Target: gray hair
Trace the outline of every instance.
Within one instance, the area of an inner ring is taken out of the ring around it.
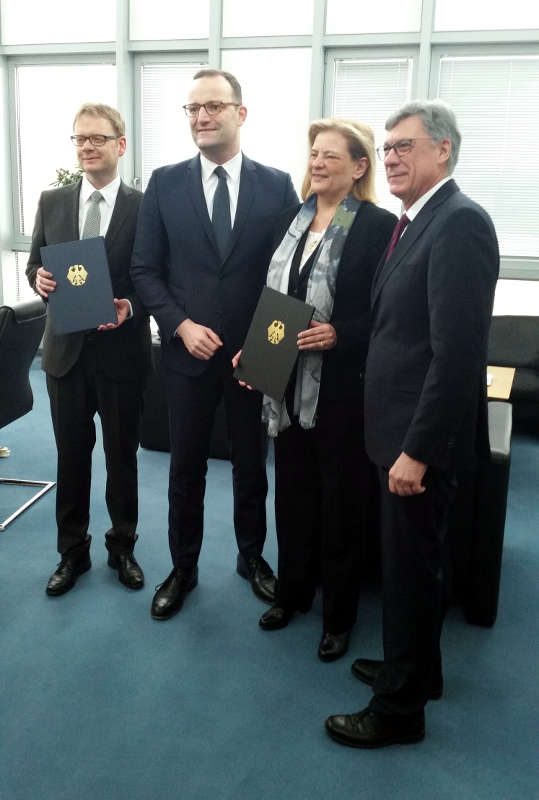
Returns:
[[[405,104],[388,118],[384,128],[389,131],[404,119],[413,116],[419,117],[426,131],[434,141],[439,142],[445,139],[449,139],[451,146],[451,150],[447,164],[448,175],[453,172],[457,162],[461,143],[461,135],[458,129],[456,118],[452,108],[440,99],[435,100],[415,100]]]

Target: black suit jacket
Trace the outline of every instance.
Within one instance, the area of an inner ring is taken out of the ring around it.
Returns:
[[[193,159],[158,169],[153,172],[141,205],[132,262],[131,274],[138,294],[148,311],[155,316],[161,332],[164,368],[193,376],[201,374],[210,362],[191,357],[180,337],[174,337],[175,329],[187,318],[210,328],[220,336],[230,358],[242,345],[265,278],[271,252],[272,235],[276,218],[284,209],[298,201],[289,174],[259,164],[243,156],[237,209],[228,252],[221,258],[218,251],[202,188],[200,159],[198,155]]]
[[[460,191],[451,179],[435,193],[407,229],[387,263],[382,260],[374,280],[372,296],[373,324],[366,369],[365,386],[366,443],[368,455],[377,465],[390,467],[402,452],[428,465],[445,468],[471,461],[477,453],[488,451],[488,435],[486,392],[486,370],[487,342],[494,294],[499,268],[499,255],[495,231],[488,214]]]
[[[362,380],[369,338],[371,321],[370,299],[373,276],[382,254],[386,248],[397,220],[393,214],[368,202],[362,202],[345,242],[337,274],[333,311],[330,322],[336,330],[337,342],[333,349],[324,353],[320,398],[328,399],[361,395],[363,388]],[[274,246],[279,244],[300,206],[297,206],[282,216],[276,230]]]
[[[114,297],[130,299],[134,315],[117,329],[97,333],[98,363],[108,376],[115,379],[139,379],[149,371],[151,359],[149,319],[134,291],[129,272],[130,261],[135,232],[137,215],[142,194],[121,182],[105,240]],[[81,181],[67,186],[43,192],[39,202],[32,239],[31,249],[26,273],[31,286],[35,289],[37,269],[41,266],[40,247],[79,239],[79,201]],[[44,335],[42,363],[43,369],[54,377],[61,377],[67,373],[78,359],[84,343],[85,333],[81,332],[59,335],[54,334],[48,317]]]

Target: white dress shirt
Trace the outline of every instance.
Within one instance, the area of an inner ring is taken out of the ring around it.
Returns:
[[[121,180],[118,174],[114,180],[104,187],[98,190],[102,194],[102,198],[99,203],[100,219],[100,236],[106,236],[114,208]],[[89,199],[91,195],[96,189],[89,181],[85,175],[83,175],[80,192],[79,205],[79,237],[81,237],[89,207]],[[131,301],[126,297],[129,307],[128,319],[133,316],[133,311]]]
[[[242,159],[242,154],[240,150],[233,158],[221,165],[227,174],[227,185],[229,193],[231,218],[231,229],[234,224],[238,200]],[[214,197],[218,182],[218,177],[213,173],[217,165],[201,153],[200,154],[202,186],[210,219],[212,218]]]
[[[439,188],[450,180],[452,176],[447,176],[447,177],[438,182],[429,190],[425,193],[413,204],[405,212],[411,223],[433,195],[437,192]],[[406,228],[404,232],[406,234]]]

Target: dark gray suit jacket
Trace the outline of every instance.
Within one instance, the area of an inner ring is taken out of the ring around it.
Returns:
[[[129,299],[133,309],[133,317],[114,330],[98,332],[97,337],[98,358],[100,366],[109,377],[124,380],[142,378],[150,368],[150,343],[149,320],[133,288],[129,271],[138,211],[142,194],[121,182],[105,241],[114,296]],[[37,269],[41,266],[40,247],[79,239],[79,207],[80,181],[74,184],[43,192],[39,202],[32,239],[32,244],[26,273],[31,286],[35,289]],[[48,318],[43,345],[42,368],[53,377],[63,377],[76,362],[81,352],[85,336],[83,332],[55,336]]]
[[[369,456],[377,465],[390,467],[403,450],[410,457],[432,466],[444,468],[468,462],[488,449],[488,433],[486,395],[486,370],[487,344],[494,294],[499,268],[499,255],[495,230],[488,214],[460,191],[451,179],[437,191],[409,226],[386,264],[383,257],[374,280],[372,294],[372,330],[366,367],[365,388],[366,444]]]

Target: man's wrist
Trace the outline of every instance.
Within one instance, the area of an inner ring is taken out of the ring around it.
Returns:
[[[187,318],[186,318],[177,326],[173,334],[173,338],[183,338],[183,334],[182,327],[184,328],[185,323],[189,322],[191,321]]]

